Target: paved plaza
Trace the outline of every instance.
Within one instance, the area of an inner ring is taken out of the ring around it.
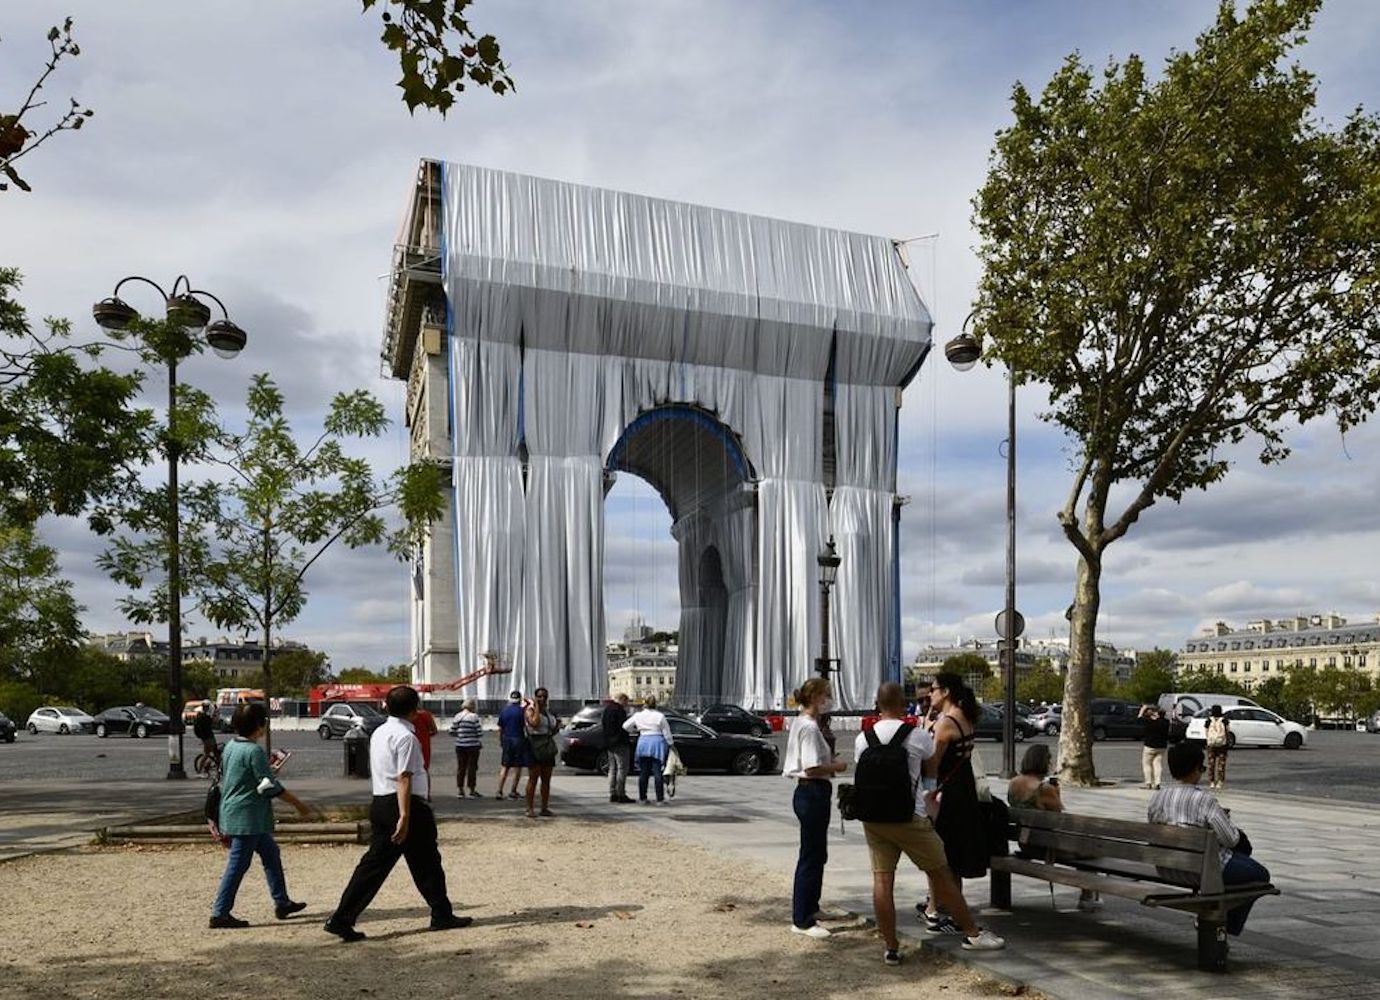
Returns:
[[[1380,995],[1380,939],[1373,927],[1380,910],[1380,890],[1369,875],[1371,858],[1380,852],[1380,815],[1373,808],[1344,801],[1232,788],[1222,796],[1284,894],[1258,902],[1245,935],[1233,943],[1230,975],[1216,978],[1195,969],[1195,933],[1191,918],[1109,897],[1102,912],[1086,915],[1073,909],[1077,893],[1029,880],[1015,877],[1013,913],[984,912],[980,919],[1009,940],[1007,951],[978,957],[957,950],[957,938],[928,939],[924,946],[941,948],[993,975],[1060,997],[1156,997],[1166,994],[1266,998]],[[790,806],[791,783],[778,776],[747,778],[696,774],[681,780],[679,795],[667,809],[608,806],[603,779],[558,769],[553,806],[562,816],[616,817],[780,873],[782,933],[798,832]],[[96,826],[195,807],[204,792],[204,782],[169,783],[158,780],[23,779],[10,767],[0,785],[6,808],[0,827],[0,857],[88,842]],[[870,873],[860,824],[849,823],[842,832],[834,819],[825,889],[828,903],[870,914]],[[364,801],[366,784],[334,776],[340,744],[309,745],[299,736],[305,747],[292,761],[304,771],[289,783],[302,797],[322,805]],[[1065,799],[1072,812],[1142,820],[1148,792],[1124,783],[1094,790],[1065,789]],[[475,800],[458,802],[449,794],[453,764],[447,753],[438,753],[436,805],[441,819],[510,814],[514,823],[522,823],[516,803]],[[1235,759],[1255,767],[1321,766],[1329,756],[1320,750],[1315,756],[1242,752]],[[904,912],[924,894],[920,875],[904,873],[898,880],[898,907]],[[86,741],[109,756],[127,747],[153,764],[152,744]],[[1337,749],[1370,750],[1363,734],[1334,734]],[[988,884],[983,879],[966,885],[970,902],[986,904]],[[902,924],[916,938],[924,937],[907,911]],[[493,788],[488,756],[480,788]],[[83,753],[75,737],[64,752]],[[1127,754],[1133,745],[1126,744],[1110,753]]]

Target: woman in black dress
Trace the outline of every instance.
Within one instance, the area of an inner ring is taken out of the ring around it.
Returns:
[[[987,839],[970,758],[974,741],[974,727],[982,712],[973,692],[956,673],[942,672],[933,679],[932,705],[939,713],[932,727],[935,744],[934,756],[927,763],[927,775],[931,767],[939,795],[939,809],[933,825],[944,844],[949,866],[958,878],[979,878],[986,874],[988,862]],[[950,917],[935,910],[932,898],[919,907],[928,930],[933,933],[961,933]]]

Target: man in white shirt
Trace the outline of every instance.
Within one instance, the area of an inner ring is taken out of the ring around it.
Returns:
[[[370,740],[370,765],[373,796],[370,808],[371,840],[325,929],[349,943],[366,937],[354,925],[388,877],[399,858],[405,859],[414,882],[431,909],[431,930],[444,930],[468,926],[473,919],[455,916],[446,889],[446,880],[437,843],[437,827],[429,802],[428,778],[414,724],[421,701],[416,690],[406,685],[391,688],[386,699],[390,719],[373,733]]]
[[[964,936],[962,947],[969,950],[995,950],[1004,947],[1004,939],[976,925],[957,881],[947,863],[944,845],[925,810],[923,763],[934,754],[934,737],[924,729],[912,727],[904,739],[913,805],[911,818],[904,822],[863,822],[872,865],[874,905],[878,929],[886,945],[884,960],[887,965],[900,964],[894,897],[895,874],[901,854],[905,854],[928,878],[931,896],[943,911],[951,914]],[[892,681],[880,685],[876,700],[881,717],[871,729],[879,743],[887,746],[905,724],[906,701],[902,687]],[[866,732],[860,732],[855,742],[855,767],[861,784],[867,766],[861,761],[870,744]]]

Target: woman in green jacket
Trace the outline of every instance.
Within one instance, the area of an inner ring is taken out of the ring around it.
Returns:
[[[254,854],[258,854],[264,867],[277,918],[285,919],[305,908],[305,903],[292,901],[288,895],[279,849],[273,837],[273,799],[280,796],[305,816],[309,814],[309,808],[279,783],[259,742],[266,730],[267,712],[262,702],[241,703],[231,720],[237,735],[223,749],[219,830],[230,842],[229,856],[210,919],[210,928],[241,928],[250,925],[231,913],[240,884],[251,863]]]

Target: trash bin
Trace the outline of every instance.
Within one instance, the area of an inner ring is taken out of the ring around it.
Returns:
[[[369,737],[360,727],[349,729],[343,740],[344,754],[344,777],[370,778],[369,751]]]

